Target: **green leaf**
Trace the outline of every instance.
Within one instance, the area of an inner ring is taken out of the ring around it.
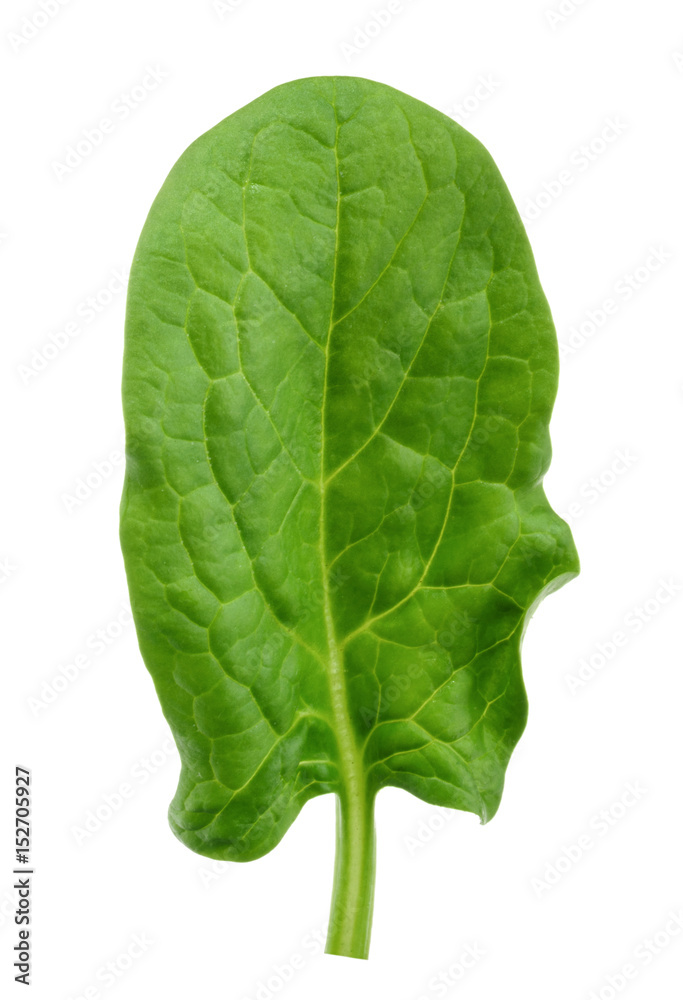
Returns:
[[[557,385],[558,358],[554,328],[519,215],[489,154],[469,133],[437,111],[384,85],[353,78],[314,78],[280,86],[218,124],[182,154],[153,204],[136,251],[129,287],[123,392],[128,443],[122,514],[122,542],[140,648],[181,753],[183,772],[169,813],[172,830],[187,846],[206,856],[237,861],[255,859],[274,848],[308,799],[331,791],[338,796],[337,856],[328,952],[367,956],[374,878],[373,798],[382,786],[396,785],[431,803],[471,811],[487,822],[499,807],[507,761],[525,725],[527,703],[520,666],[520,646],[526,620],[541,596],[576,574],[579,566],[569,530],[546,501],[541,482],[550,460],[548,425]]]

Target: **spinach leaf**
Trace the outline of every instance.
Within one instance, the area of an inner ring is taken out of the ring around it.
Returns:
[[[579,571],[569,527],[550,509],[541,484],[550,459],[548,424],[556,390],[558,362],[554,328],[519,215],[491,157],[472,136],[441,113],[386,86],[354,78],[313,78],[282,85],[229,117],[192,144],[171,171],[151,209],[137,248],[129,286],[123,388],[128,450],[121,537],[140,647],[181,754],[183,771],[170,811],[171,829],[191,849],[217,859],[253,860],[274,848],[308,799],[332,791],[338,796],[337,850],[328,952],[367,957],[374,884],[373,800],[382,786],[395,785],[433,804],[471,811],[487,822],[498,809],[507,761],[525,725],[527,702],[519,663],[524,624],[538,599]]]

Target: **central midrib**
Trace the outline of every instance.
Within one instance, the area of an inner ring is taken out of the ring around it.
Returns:
[[[319,542],[323,596],[323,608],[328,654],[327,666],[333,727],[338,749],[342,808],[348,811],[351,830],[363,831],[366,799],[365,792],[365,776],[361,751],[354,730],[349,711],[342,653],[337,642],[332,611],[328,568],[326,556],[325,473],[325,419],[330,340],[334,324],[337,270],[340,229],[341,190],[338,148],[340,126],[337,118],[335,93],[333,105],[336,125],[334,147],[337,193],[336,208],[335,241],[330,316],[325,346],[325,361],[321,413],[320,498],[320,538]]]

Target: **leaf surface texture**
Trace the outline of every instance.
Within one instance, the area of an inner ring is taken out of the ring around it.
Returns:
[[[487,821],[498,809],[507,761],[525,725],[527,704],[519,661],[525,618],[540,596],[578,571],[570,530],[549,507],[541,483],[550,459],[548,425],[557,385],[558,358],[554,328],[520,218],[490,155],[470,134],[439,112],[386,86],[352,78],[315,78],[280,86],[226,119],[191,145],[172,170],[153,205],[137,249],[129,287],[124,374],[127,468],[122,510],[122,541],[140,647],[182,755],[182,773],[170,813],[172,829],[190,848],[213,857],[246,861],[276,845],[308,798],[330,791],[357,801],[393,784],[432,803],[472,811]]]

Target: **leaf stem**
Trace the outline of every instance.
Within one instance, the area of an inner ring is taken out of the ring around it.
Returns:
[[[374,795],[357,785],[352,789],[346,789],[337,797],[336,846],[334,881],[326,948],[328,954],[364,959],[368,958],[374,898],[375,866]]]

